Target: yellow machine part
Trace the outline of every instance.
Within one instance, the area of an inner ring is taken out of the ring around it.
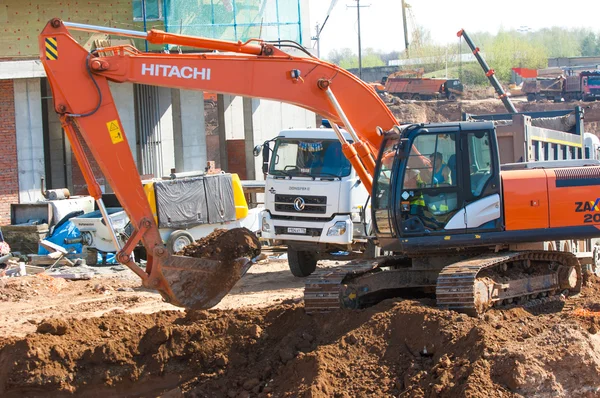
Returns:
[[[236,209],[236,219],[241,219],[246,217],[249,211],[247,202],[243,190],[240,178],[237,174],[233,173],[231,175],[235,209]],[[158,223],[156,200],[154,186],[154,182],[148,182],[143,185],[143,188],[151,208],[152,213],[156,222]]]
[[[148,182],[143,185],[143,188],[151,208],[152,213],[154,217],[155,222],[158,224],[157,210],[155,193],[154,186],[154,182]]]
[[[240,178],[236,173],[231,173],[232,181],[234,201],[236,212],[236,219],[241,219],[247,216],[249,211],[246,199],[243,190]]]

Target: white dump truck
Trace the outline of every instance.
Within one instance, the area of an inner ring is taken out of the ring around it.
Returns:
[[[305,277],[315,271],[318,259],[332,258],[332,254],[338,252],[349,252],[347,258],[358,255],[376,256],[378,250],[368,238],[371,232],[370,195],[343,154],[341,145],[334,131],[328,128],[294,129],[281,131],[277,137],[255,148],[254,155],[263,154],[263,171],[266,175],[265,194],[265,209],[262,213],[261,237],[272,244],[280,241],[287,246],[288,264],[294,276]],[[348,133],[343,133],[348,141],[353,141]]]

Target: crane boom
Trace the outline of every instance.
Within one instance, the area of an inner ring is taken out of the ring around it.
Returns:
[[[147,33],[63,22],[53,18],[45,27],[39,37],[40,56],[53,93],[54,105],[86,181],[90,195],[96,199],[106,221],[110,222],[101,199],[102,194],[79,138],[85,142],[130,219],[135,231],[124,247],[120,247],[113,231],[113,240],[118,250],[117,259],[128,266],[141,277],[145,286],[157,289],[172,304],[194,308],[205,308],[215,304],[233,285],[227,287],[225,293],[207,287],[218,285],[221,275],[209,266],[199,268],[197,259],[170,255],[164,246],[142,187],[139,174],[108,85],[108,81],[137,83],[174,88],[203,90],[286,102],[315,112],[346,128],[352,136],[353,143],[346,141],[340,132],[341,148],[370,192],[375,166],[374,156],[382,141],[381,130],[391,130],[397,122],[392,113],[368,85],[341,68],[313,57],[297,57],[286,53],[263,41],[254,40],[244,43],[238,43],[171,34],[154,30]],[[147,39],[154,43],[166,43],[200,47],[211,50],[231,51],[237,54],[159,54],[143,53],[130,46],[117,46],[89,52],[76,42],[67,29],[67,25],[72,29],[105,32]],[[146,272],[133,263],[130,253],[141,240],[149,253]]]
[[[482,56],[478,47],[474,43],[468,34],[462,28],[457,34],[458,38],[463,37],[465,41],[472,51],[472,52],[488,78],[492,86],[493,86],[502,102],[509,113],[518,113],[514,105],[502,87],[495,75],[495,71],[489,67],[487,63]]]

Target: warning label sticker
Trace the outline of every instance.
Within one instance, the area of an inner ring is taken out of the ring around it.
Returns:
[[[115,144],[122,142],[124,139],[122,132],[119,125],[118,120],[114,120],[106,123],[108,131],[110,135],[112,143]]]

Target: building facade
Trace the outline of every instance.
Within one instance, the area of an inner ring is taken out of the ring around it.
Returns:
[[[188,2],[196,4],[194,19],[185,27],[182,21],[169,23],[169,16],[175,18],[182,2],[163,0],[62,1],[34,0],[30,1],[4,0],[0,5],[0,20],[3,24],[0,51],[0,136],[4,147],[0,154],[0,225],[10,223],[10,204],[42,201],[42,178],[46,189],[69,188],[73,194],[87,194],[86,185],[55,112],[50,89],[38,53],[37,36],[47,22],[55,17],[76,22],[134,30],[155,28],[180,33],[213,33],[213,37],[229,39],[232,33],[241,38],[254,32],[253,21],[260,24],[261,19],[248,17],[252,12],[269,13],[270,8],[289,3],[297,6],[297,25],[290,18],[271,29],[281,40],[291,26],[296,26],[293,38],[309,40],[308,0],[291,0],[237,1],[233,0]],[[214,160],[226,171],[239,172],[243,178],[263,178],[251,154],[254,145],[274,136],[282,128],[315,126],[315,115],[298,107],[268,101],[219,95],[216,107],[208,110],[217,113],[218,128],[207,128],[205,117],[205,94],[200,91],[182,90],[136,84],[110,84],[129,144],[141,176],[161,177],[170,174],[173,169],[179,172],[204,170],[208,160]],[[105,35],[73,32],[76,39],[88,49],[109,44],[132,44],[142,51],[189,51],[193,49],[166,48],[152,45],[140,40],[131,41]],[[92,162],[95,175],[105,192],[111,192],[96,164]],[[198,17],[208,12],[219,15],[219,20]]]

